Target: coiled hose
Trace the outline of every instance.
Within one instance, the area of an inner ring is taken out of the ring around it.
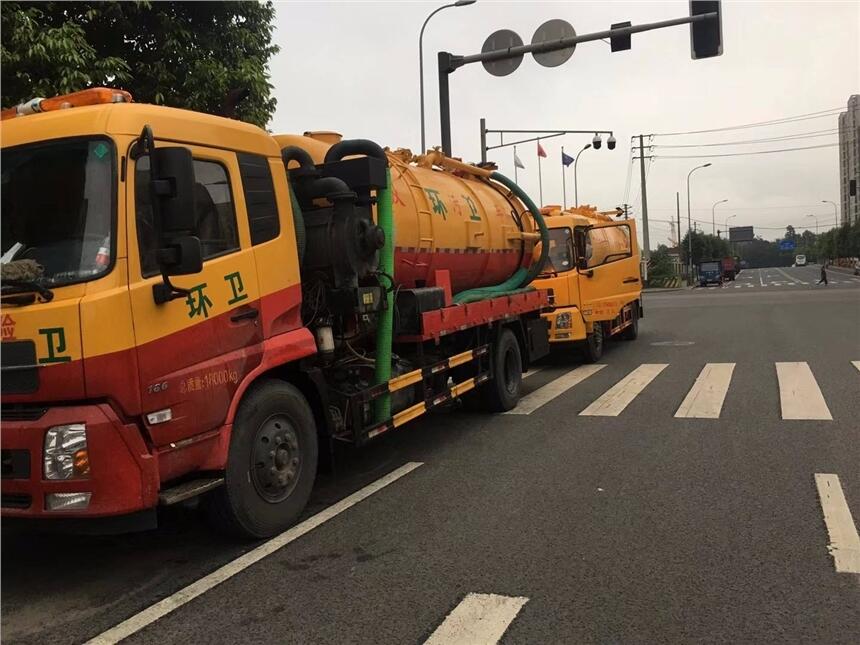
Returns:
[[[470,289],[456,294],[453,298],[454,304],[464,304],[490,298],[521,293],[532,289],[529,285],[543,270],[549,251],[549,233],[545,222],[538,208],[527,194],[514,182],[499,172],[495,171],[490,174],[489,178],[505,186],[519,198],[526,206],[537,224],[541,238],[541,251],[539,259],[527,269],[520,267],[512,276],[502,283],[493,286]]]

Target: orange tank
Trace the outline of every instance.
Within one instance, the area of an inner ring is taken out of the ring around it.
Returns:
[[[446,164],[441,155],[415,157],[407,150],[387,151],[392,178],[395,237],[395,281],[407,289],[434,284],[435,270],[450,270],[453,293],[506,281],[520,266],[528,266],[532,259],[532,248],[539,235],[525,206],[503,186],[455,168],[453,164],[446,168],[436,164]],[[297,146],[307,151],[316,163],[321,163],[328,148],[338,140],[331,133],[307,133],[303,136],[279,135],[275,137],[280,147]]]

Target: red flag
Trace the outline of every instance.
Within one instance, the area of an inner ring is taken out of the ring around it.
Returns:
[[[544,157],[544,158],[548,157],[546,152],[542,147],[539,141],[537,143],[537,155],[540,157]]]

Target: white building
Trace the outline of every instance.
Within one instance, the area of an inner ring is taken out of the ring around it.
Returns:
[[[860,221],[860,175],[860,95],[855,94],[849,98],[846,111],[840,114],[838,119],[840,176],[841,217],[839,223],[842,224]],[[855,195],[850,195],[852,183]]]

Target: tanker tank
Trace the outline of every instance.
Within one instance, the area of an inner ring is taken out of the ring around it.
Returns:
[[[528,268],[533,260],[533,249],[540,235],[527,207],[507,188],[496,182],[473,174],[434,151],[418,157],[403,149],[392,151],[385,149],[391,174],[394,227],[394,284],[407,289],[433,285],[437,271],[449,271],[453,293],[504,283],[521,268]],[[322,164],[330,147],[341,140],[338,134],[328,132],[314,132],[303,136],[279,135],[275,137],[282,149],[293,146],[304,150],[316,164]],[[299,164],[291,162],[288,170],[296,168]]]

